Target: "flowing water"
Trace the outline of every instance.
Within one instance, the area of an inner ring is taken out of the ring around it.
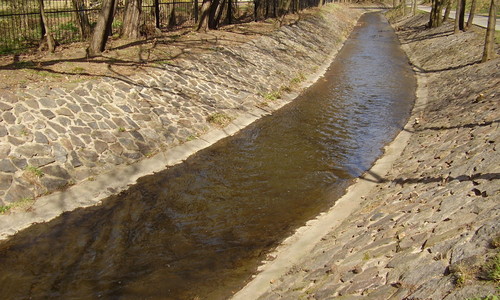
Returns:
[[[0,244],[0,298],[5,299],[51,298],[64,299],[195,299],[222,299],[228,297],[247,281],[267,252],[295,229],[332,205],[354,178],[369,168],[381,152],[382,147],[395,136],[407,119],[414,99],[415,81],[406,58],[386,21],[379,14],[372,13],[364,15],[325,76],[293,102],[272,115],[263,118],[234,136],[225,139],[191,157],[184,162],[160,173],[143,178],[128,190],[105,200],[103,205],[69,212],[48,223],[35,225]]]

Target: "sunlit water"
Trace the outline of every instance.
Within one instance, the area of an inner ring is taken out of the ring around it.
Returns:
[[[414,98],[415,82],[406,58],[400,49],[392,31],[380,15],[371,13],[363,17],[325,76],[292,103],[274,114],[258,121],[233,137],[227,138],[189,158],[186,162],[155,175],[142,178],[139,183],[128,190],[104,201],[102,206],[75,210],[45,224],[39,224],[21,232],[9,241],[0,244],[0,294],[2,299],[52,298],[65,299],[93,299],[100,297],[111,299],[224,299],[239,289],[255,270],[264,254],[295,229],[332,205],[354,178],[368,169],[381,152],[382,147],[393,138],[407,118]]]

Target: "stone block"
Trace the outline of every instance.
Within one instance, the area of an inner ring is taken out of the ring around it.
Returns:
[[[45,176],[40,179],[41,185],[45,187],[48,191],[54,191],[60,189],[64,187],[68,184],[68,181],[64,179],[54,178],[52,178]]]
[[[10,105],[4,102],[1,102],[0,100],[0,110],[3,111],[8,111],[13,109],[14,108]]]
[[[136,145],[132,139],[126,138],[118,138],[119,142],[125,149],[133,151],[138,151],[139,149],[137,145]]]
[[[41,167],[49,164],[55,162],[55,159],[52,157],[33,157],[28,160],[28,164],[31,166],[36,167]]]
[[[40,105],[45,108],[57,108],[57,104],[56,101],[53,100],[48,98],[40,98],[39,101]]]
[[[44,117],[45,115],[45,117],[50,120],[56,117],[56,116],[51,110],[43,109],[41,110],[40,111]]]
[[[11,150],[11,146],[10,145],[6,143],[2,143],[1,145],[0,143],[0,159],[6,159],[9,154]]]
[[[55,112],[56,114],[69,117],[72,118],[74,117],[74,114],[70,109],[64,107],[57,109]]]
[[[117,155],[121,155],[123,153],[124,149],[121,145],[120,143],[114,143],[109,146],[109,148],[113,153]]]
[[[3,113],[2,116],[3,121],[9,124],[15,124],[16,120],[16,117],[9,111],[7,111]]]
[[[71,151],[69,161],[72,167],[75,168],[82,166],[82,163],[79,158],[75,151]]]
[[[35,132],[34,135],[35,138],[35,142],[43,144],[48,144],[48,140],[46,136],[43,133],[39,132]]]
[[[50,155],[50,147],[47,145],[40,144],[34,143],[28,143],[18,147],[15,149],[15,153],[18,154],[23,157],[30,158],[36,156],[46,156]]]
[[[8,132],[5,126],[0,125],[0,137],[3,137],[8,135]]]
[[[0,190],[4,190],[8,189],[11,185],[13,180],[13,176],[9,174],[1,174],[0,172]]]
[[[41,171],[45,174],[50,176],[59,178],[63,179],[68,180],[71,178],[70,174],[64,168],[59,165],[51,165],[41,168]]]
[[[52,145],[52,154],[57,161],[62,163],[66,162],[67,158],[67,152],[65,148],[59,144],[56,143]]]
[[[60,125],[50,121],[47,121],[47,124],[58,133],[61,134],[66,133],[67,130],[63,127]]]
[[[33,198],[34,196],[33,188],[27,185],[15,182],[14,181],[6,194],[5,193],[4,201],[8,203],[12,203],[13,202],[18,201],[24,198]]]
[[[24,170],[26,168],[28,164],[26,159],[20,158],[11,158],[12,163],[20,170]]]
[[[94,148],[96,152],[100,154],[102,153],[108,149],[108,144],[104,142],[97,140],[95,140],[94,143]]]

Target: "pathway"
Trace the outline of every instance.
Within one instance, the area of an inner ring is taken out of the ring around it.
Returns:
[[[476,15],[474,17],[473,24],[477,25],[486,29],[488,21],[488,16]],[[419,5],[418,8],[419,9],[423,11],[429,12],[431,11],[431,7],[422,5]],[[495,28],[497,31],[500,30],[500,20],[498,17],[496,20],[496,24]],[[451,10],[450,13],[450,18],[454,19],[456,14],[456,10]],[[469,14],[467,12],[466,15],[466,21],[467,19]],[[443,14],[444,16],[444,11]]]

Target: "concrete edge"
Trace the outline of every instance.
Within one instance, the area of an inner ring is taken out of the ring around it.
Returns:
[[[360,208],[362,202],[372,189],[378,184],[380,179],[387,175],[397,158],[399,158],[409,142],[413,125],[418,119],[425,108],[428,101],[427,77],[413,68],[417,81],[415,103],[407,123],[394,140],[384,147],[384,153],[367,172],[361,176],[347,189],[345,194],[326,212],[309,221],[303,226],[297,229],[295,233],[286,239],[269,255],[273,260],[264,262],[258,269],[259,273],[242,289],[235,294],[231,299],[238,300],[256,299],[270,291],[274,283],[292,267],[300,263],[304,257],[308,256],[323,237],[336,228],[354,212]],[[410,50],[407,45],[400,45],[407,55]]]
[[[112,170],[94,177],[92,181],[88,180],[81,182],[63,191],[55,192],[51,194],[37,198],[33,206],[26,212],[16,212],[0,217],[0,241],[5,240],[33,224],[47,222],[59,216],[65,212],[101,204],[103,200],[110,196],[121,192],[137,182],[139,178],[157,173],[182,162],[195,153],[212,145],[222,139],[235,134],[257,120],[276,111],[299,96],[302,90],[310,86],[323,76],[344,44],[345,40],[337,48],[333,50],[316,72],[306,76],[306,78],[295,91],[283,94],[281,100],[269,104],[269,110],[256,107],[250,111],[242,114],[225,127],[220,129],[213,129],[196,139],[168,149],[153,156],[132,164],[124,166],[118,166]]]

